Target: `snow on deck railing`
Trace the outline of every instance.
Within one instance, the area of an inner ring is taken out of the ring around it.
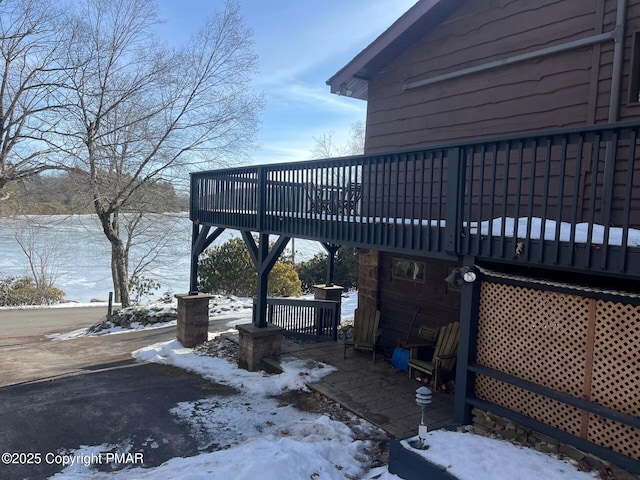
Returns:
[[[499,236],[548,240],[554,241],[596,244],[605,244],[617,246],[623,246],[624,229],[620,227],[608,227],[608,241],[605,242],[606,229],[603,225],[593,224],[584,223],[572,224],[564,221],[559,224],[556,220],[523,217],[518,219],[510,218],[496,218],[491,221],[481,221],[480,226],[480,234],[488,236]],[[626,246],[640,246],[640,230],[629,228],[627,233]],[[478,222],[471,222],[469,229],[469,234],[478,234]]]
[[[517,219],[509,217],[477,222],[462,222],[463,229],[473,236],[479,234],[483,236],[513,238],[567,242],[585,244],[622,246],[624,237],[624,227],[609,227],[608,232],[605,226],[585,222],[574,224],[536,217],[522,217]],[[407,225],[435,228],[445,228],[447,224],[446,220],[434,220],[382,217],[368,217],[355,215],[304,213],[272,211],[266,212],[267,216],[283,217],[325,221],[338,223],[343,222],[357,224],[372,224]],[[627,228],[626,245],[630,247],[640,247],[640,229]],[[255,215],[257,211],[243,210],[218,210],[217,213]],[[605,243],[605,234],[609,236]]]

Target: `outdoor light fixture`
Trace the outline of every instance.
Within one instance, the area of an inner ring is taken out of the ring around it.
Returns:
[[[477,274],[474,272],[472,267],[471,267],[466,266],[461,269],[460,270],[464,282],[469,283],[473,283],[477,278]]]
[[[469,283],[473,283],[477,279],[477,275],[473,269],[473,267],[465,266],[459,269],[455,269],[445,278],[445,282],[451,286],[456,287],[462,286],[463,282]]]
[[[351,96],[353,93],[349,88],[348,90],[348,86],[346,82],[344,82],[340,85],[340,89],[338,92],[339,95],[347,96]]]
[[[420,425],[419,426],[419,437],[422,448],[425,446],[427,433],[427,426],[424,421],[426,408],[432,403],[432,392],[428,387],[423,386],[416,389],[416,404],[420,407],[422,412]]]
[[[445,278],[445,282],[449,285],[453,287],[458,287],[462,285],[462,283],[459,270],[455,269]]]

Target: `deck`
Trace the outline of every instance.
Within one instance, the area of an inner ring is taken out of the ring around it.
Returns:
[[[203,227],[215,227],[315,240],[329,244],[344,245],[441,258],[460,258],[467,256],[492,261],[640,279],[640,166],[637,158],[639,121],[564,130],[412,150],[312,161],[265,165],[193,173],[191,177],[191,219],[194,224],[194,244],[201,252],[206,241],[195,242]]]

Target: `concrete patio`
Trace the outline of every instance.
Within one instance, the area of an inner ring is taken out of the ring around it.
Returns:
[[[377,355],[373,364],[371,352],[362,352],[349,348],[347,352],[347,358],[343,360],[343,345],[338,342],[310,343],[297,343],[284,339],[282,346],[282,355],[315,360],[334,366],[337,370],[326,376],[320,381],[309,385],[310,388],[341,404],[345,408],[384,430],[392,436],[398,439],[410,437],[416,435],[422,412],[415,402],[416,389],[425,384],[410,378],[408,374],[392,367],[390,360]],[[426,413],[426,421],[430,430],[453,424],[453,407],[454,397],[452,393],[433,392],[433,400]]]

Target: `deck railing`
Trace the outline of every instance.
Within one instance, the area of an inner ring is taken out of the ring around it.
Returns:
[[[285,336],[311,341],[336,341],[338,337],[338,329],[340,321],[340,303],[336,301],[277,298],[267,298],[267,322],[285,329]]]
[[[191,180],[191,219],[202,224],[255,231],[384,250],[444,257],[469,255],[508,261],[640,276],[636,252],[640,239],[640,162],[636,162],[640,121],[561,130],[405,151],[283,164],[276,164],[194,173]]]

